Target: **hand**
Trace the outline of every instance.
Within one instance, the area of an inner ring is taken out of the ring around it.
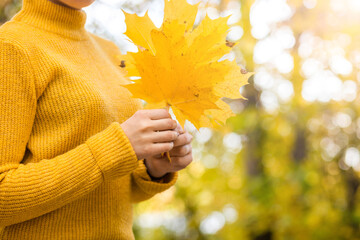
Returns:
[[[134,115],[127,120],[121,124],[121,126],[126,135],[129,139],[132,146],[136,154],[138,159],[142,159],[172,150],[174,146],[174,141],[178,138],[179,134],[176,130],[177,124],[175,120],[171,119],[171,115],[164,109],[157,109],[153,110],[141,110],[137,111]]]
[[[180,125],[176,129],[180,134],[178,138],[174,142],[174,148],[170,151],[171,163],[170,163],[165,154],[162,158],[161,155],[152,156],[145,159],[144,162],[147,168],[148,172],[152,177],[157,178],[163,177],[166,173],[175,172],[185,168],[191,163],[193,159],[191,142],[193,138],[191,134],[183,131]]]

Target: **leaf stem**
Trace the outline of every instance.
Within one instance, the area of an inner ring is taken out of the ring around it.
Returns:
[[[165,154],[167,158],[170,163],[171,163],[171,160],[170,153],[168,152],[164,153],[162,153],[161,156],[163,157]],[[169,112],[169,109],[171,105],[167,102],[165,109]]]

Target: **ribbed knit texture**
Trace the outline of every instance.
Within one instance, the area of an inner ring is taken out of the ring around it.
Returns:
[[[178,174],[171,174],[164,181],[158,182],[151,181],[142,160],[138,160],[134,151],[120,124],[134,114],[140,107],[140,101],[131,99],[128,91],[120,85],[126,82],[119,67],[116,57],[120,52],[115,44],[87,32],[84,28],[86,17],[85,12],[57,5],[47,0],[24,0],[23,9],[10,21],[0,27],[0,238],[13,240],[70,239],[133,239],[132,226],[132,203],[145,200],[160,192],[164,191],[175,183]]]

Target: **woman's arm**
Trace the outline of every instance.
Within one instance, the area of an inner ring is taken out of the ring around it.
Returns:
[[[158,193],[162,192],[166,190],[175,184],[177,180],[178,174],[177,172],[169,173],[160,180],[162,181],[153,181],[147,171],[147,169],[144,163],[144,160],[139,161],[137,169],[131,173],[131,199],[133,203],[137,203],[149,199]]]
[[[104,181],[127,175],[137,168],[139,159],[169,151],[173,148],[173,142],[178,136],[174,130],[176,123],[165,110],[147,110],[139,111],[123,123],[114,122],[104,130],[92,136],[82,144],[67,152],[50,159],[43,159],[36,163],[21,164],[32,129],[37,105],[35,74],[25,48],[14,42],[9,42],[0,38],[0,101],[3,105],[0,105],[0,228],[34,218],[57,209],[91,192]]]
[[[91,192],[105,180],[129,174],[138,166],[137,157],[126,135],[118,122],[113,123],[101,132],[90,137],[86,142],[63,154],[51,159],[44,159],[37,163],[21,164],[32,128],[36,109],[36,96],[33,70],[24,49],[14,43],[10,43],[0,39],[0,168],[0,228],[34,218],[59,208]]]

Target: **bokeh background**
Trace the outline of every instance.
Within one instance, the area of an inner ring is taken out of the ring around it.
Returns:
[[[194,162],[185,170],[181,171],[176,186],[150,200],[134,206],[134,231],[137,239],[155,240],[184,239],[268,240],[273,239],[360,239],[360,200],[359,195],[360,173],[360,117],[359,113],[360,55],[360,0],[202,0],[196,24],[207,14],[212,18],[231,14],[228,24],[232,27],[227,39],[239,42],[228,58],[236,58],[240,66],[257,73],[242,90],[248,101],[240,100],[227,101],[238,115],[228,120],[227,125],[217,131],[202,127],[198,133],[190,125],[186,126],[195,136],[193,146]],[[115,42],[123,52],[132,51],[134,47],[123,34],[126,30],[122,10],[142,15],[148,10],[150,16],[157,26],[161,25],[164,5],[162,0],[97,0],[92,6],[85,9],[88,15],[86,29]],[[0,0],[0,24],[11,18],[21,7],[21,0]],[[200,2],[193,0],[188,3]]]

